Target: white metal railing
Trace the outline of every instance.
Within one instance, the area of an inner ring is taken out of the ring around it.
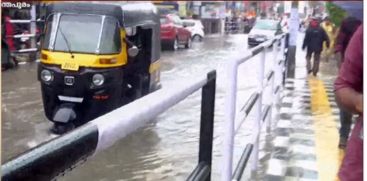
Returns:
[[[202,88],[202,108],[200,137],[199,164],[189,177],[188,180],[200,180],[203,178],[210,178],[210,172],[212,148],[212,139],[214,115],[215,87],[215,72],[213,72],[201,77],[197,77],[193,80],[182,82],[178,81],[174,86],[162,89],[152,93],[102,116],[69,133],[48,142],[33,149],[2,165],[2,177],[4,180],[18,178],[23,178],[19,180],[37,180],[37,176],[41,176],[45,179],[51,179],[72,168],[81,161],[85,160],[88,156],[92,156],[110,147],[116,142],[134,131],[138,128],[144,126],[151,118],[155,117],[169,108],[180,102],[193,93]],[[226,96],[225,125],[225,141],[223,144],[223,151],[224,167],[222,176],[222,180],[229,181],[232,176],[232,163],[234,136],[239,129],[245,118],[238,123],[235,130],[237,83],[237,72],[238,66],[255,55],[261,53],[260,71],[258,78],[259,86],[242,109],[246,118],[252,108],[256,106],[256,112],[255,125],[252,144],[247,146],[239,165],[236,170],[235,176],[240,178],[250,154],[253,153],[251,169],[257,170],[258,160],[259,134],[261,130],[262,122],[266,119],[267,130],[270,130],[272,109],[274,105],[279,99],[279,95],[283,74],[283,57],[278,63],[278,41],[282,39],[281,46],[281,53],[283,53],[285,44],[284,35],[280,35],[274,40],[270,40],[250,50],[241,58],[229,62],[228,71],[229,85]],[[265,61],[267,53],[265,52],[273,44],[273,56],[270,60],[273,62],[272,71],[264,76]],[[266,85],[270,85],[270,97],[275,99],[268,100],[263,108],[263,101],[262,96],[265,92],[264,89]],[[50,172],[44,173],[45,168]],[[266,81],[262,80],[266,77]]]
[[[211,170],[212,150],[215,102],[216,71],[212,71],[204,76],[198,76],[193,79],[177,81],[174,86],[163,88],[126,105],[112,111],[91,121],[84,125],[68,133],[47,142],[30,150],[3,164],[1,168],[2,172],[2,180],[51,180],[74,168],[74,167],[87,159],[87,157],[93,156],[105,150],[137,129],[144,126],[148,122],[154,118],[188,97],[195,92],[201,89],[202,93],[201,108],[199,151],[199,155],[198,164],[194,171],[189,176],[188,180],[193,181],[210,178]]]
[[[9,21],[10,23],[15,24],[30,24],[30,33],[28,34],[19,34],[7,36],[6,38],[22,39],[26,39],[28,38],[30,39],[26,41],[30,41],[30,48],[16,50],[11,52],[12,53],[26,53],[37,52],[38,50],[36,42],[37,35],[36,34],[36,23],[39,22],[45,22],[42,20],[36,20],[36,9],[35,5],[32,5],[30,11],[31,19],[27,20],[18,20],[14,19]]]
[[[232,178],[232,165],[233,159],[234,137],[245,119],[240,120],[235,129],[236,111],[237,81],[238,67],[251,58],[259,53],[261,53],[258,80],[259,85],[256,91],[247,102],[252,106],[247,106],[246,117],[253,106],[254,102],[256,102],[256,116],[254,120],[253,141],[251,148],[244,151],[252,150],[251,168],[252,172],[256,171],[258,164],[259,136],[261,129],[263,119],[262,115],[270,115],[266,121],[267,130],[270,131],[271,127],[272,108],[274,107],[274,103],[279,100],[279,90],[282,83],[283,71],[283,64],[281,63],[284,58],[282,56],[279,62],[278,55],[278,42],[281,41],[280,53],[283,53],[285,49],[285,35],[278,35],[275,39],[265,42],[254,48],[253,48],[242,57],[238,59],[231,60],[228,65],[227,72],[229,84],[227,90],[225,102],[225,119],[224,124],[225,134],[223,146],[223,170],[221,180],[226,181],[230,181]],[[273,47],[272,56],[268,61],[271,60],[272,64],[272,69],[264,84],[264,77],[265,61],[267,53],[266,51],[271,46]],[[264,102],[262,98],[266,87],[269,83],[271,87],[269,98],[270,98],[265,107],[267,107],[264,112],[262,110]],[[240,159],[247,161],[247,159]],[[272,98],[276,97],[276,99]]]

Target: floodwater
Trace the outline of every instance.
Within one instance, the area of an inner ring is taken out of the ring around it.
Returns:
[[[199,91],[188,98],[154,119],[150,123],[119,142],[104,152],[99,154],[60,178],[65,181],[80,180],[114,181],[121,180],[184,180],[196,166],[198,158],[201,92]],[[163,51],[161,58],[162,73],[161,75],[162,87],[167,88],[174,86],[177,81],[190,81],[197,75],[205,74],[213,69],[217,69],[217,79],[213,155],[212,176],[213,180],[219,180],[222,167],[221,155],[224,132],[224,98],[228,80],[226,76],[226,65],[234,55],[244,54],[247,49],[247,35],[214,35],[206,38],[201,42],[196,42],[191,49],[180,49],[176,51]],[[30,63],[23,65],[16,69],[2,72],[2,163],[16,155],[56,136],[49,133],[50,123],[44,116],[39,82],[36,77],[37,63]],[[259,54],[239,67],[238,82],[238,100],[237,108],[241,107],[253,92],[258,84],[257,76],[260,64]],[[253,114],[250,115],[235,138],[234,165],[236,164],[245,146],[251,139]],[[270,52],[267,58],[265,72],[269,71],[272,59]],[[268,156],[265,150],[261,150],[260,158]],[[261,145],[265,144],[263,138],[261,138]]]

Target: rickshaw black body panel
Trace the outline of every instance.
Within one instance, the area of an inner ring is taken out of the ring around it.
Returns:
[[[124,20],[124,27],[140,27],[146,29],[152,29],[152,44],[150,52],[151,56],[150,57],[150,62],[154,62],[160,59],[161,50],[160,29],[160,18],[158,14],[151,9],[147,9],[146,7],[140,7],[145,5],[143,4],[133,4],[135,3],[131,4],[122,5]]]
[[[124,89],[122,85],[123,83],[123,72],[121,67],[117,68],[106,68],[102,69],[92,68],[80,68],[80,70],[76,72],[63,70],[58,66],[53,65],[39,64],[38,71],[38,79],[41,83],[42,94],[45,114],[50,121],[54,121],[53,117],[56,111],[62,106],[66,104],[73,104],[73,109],[76,114],[76,120],[75,124],[82,124],[113,110],[123,104],[123,97]],[[52,82],[48,84],[40,79],[40,72],[44,69],[52,71],[54,78]],[[104,75],[105,79],[105,83],[101,86],[96,87],[92,83],[92,76],[97,73]],[[59,96],[75,98],[83,98],[82,102],[73,102],[60,100]],[[74,76],[74,85],[65,85],[65,76]]]

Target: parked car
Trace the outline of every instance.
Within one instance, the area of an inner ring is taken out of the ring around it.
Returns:
[[[184,45],[186,49],[191,47],[191,32],[184,27],[182,21],[179,16],[172,14],[168,14],[160,17],[161,29],[161,41],[163,45],[168,45],[171,50],[177,50],[180,45]]]
[[[251,46],[255,46],[268,40],[273,38],[277,35],[282,33],[280,22],[276,20],[262,19],[260,19],[256,21],[254,27],[253,27],[248,35],[248,45]]]
[[[202,38],[203,40],[205,34],[204,31],[204,27],[201,22],[200,20],[182,20],[183,22],[184,27],[191,32],[191,34],[192,40],[197,41],[202,41]]]

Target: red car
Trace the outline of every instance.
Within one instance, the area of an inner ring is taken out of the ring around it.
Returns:
[[[168,45],[171,50],[175,50],[178,49],[179,45],[184,45],[186,49],[191,47],[191,32],[185,28],[179,16],[172,14],[167,14],[169,15],[165,15],[161,16],[160,20],[161,24],[161,40],[162,44],[167,45]]]

